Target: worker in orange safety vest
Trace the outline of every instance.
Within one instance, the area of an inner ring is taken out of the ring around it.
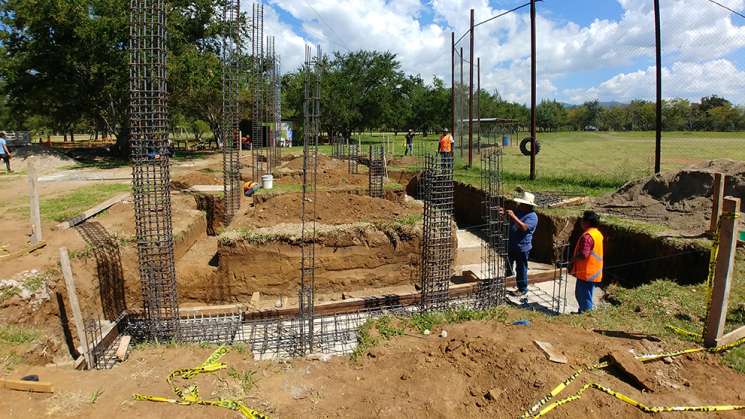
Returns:
[[[577,278],[575,294],[579,307],[578,314],[593,310],[593,296],[595,287],[601,283],[603,278],[604,255],[603,244],[604,237],[598,229],[600,219],[599,215],[592,211],[585,211],[581,221],[583,232],[578,241],[575,247],[572,261],[573,263],[571,273]]]
[[[453,146],[455,142],[452,136],[449,132],[449,128],[444,128],[438,144],[438,151],[441,157],[441,161],[443,165],[452,165],[453,159]]]

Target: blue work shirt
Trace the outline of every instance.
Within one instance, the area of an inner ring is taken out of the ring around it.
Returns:
[[[529,252],[532,248],[532,242],[533,236],[538,224],[538,219],[537,214],[533,211],[526,213],[515,212],[515,215],[524,223],[529,227],[527,231],[522,230],[513,222],[510,223],[509,239],[509,245],[511,250],[518,250],[522,252]]]
[[[6,154],[5,151],[5,147],[3,147],[7,145],[7,142],[5,138],[0,138],[0,156],[2,156]]]

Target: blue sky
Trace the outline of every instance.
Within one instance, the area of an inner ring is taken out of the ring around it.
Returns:
[[[284,71],[293,71],[302,61],[303,43],[321,44],[325,51],[367,49],[387,50],[397,54],[405,72],[421,74],[426,80],[436,76],[450,82],[450,32],[455,31],[460,36],[467,28],[470,7],[476,9],[476,20],[480,21],[521,4],[527,0],[267,0],[267,30],[276,36]],[[637,98],[650,99],[654,96],[654,34],[651,0],[545,0],[538,4],[538,39],[539,97],[575,103],[593,99],[627,101]],[[735,16],[706,0],[662,0],[664,96],[696,100],[704,95],[718,94],[745,104],[745,19]],[[528,8],[480,26],[476,32],[476,54],[482,59],[482,86],[489,90],[498,90],[503,97],[520,102],[526,102],[529,94],[529,23]],[[745,0],[718,0],[736,10],[745,10]]]

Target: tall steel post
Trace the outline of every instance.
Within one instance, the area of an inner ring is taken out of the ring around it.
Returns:
[[[659,0],[654,0],[655,33],[656,53],[656,131],[655,154],[655,164],[654,173],[660,173],[661,169],[661,150],[662,128],[662,69],[661,46],[661,36],[660,9]]]
[[[536,136],[536,103],[537,97],[536,86],[537,82],[536,71],[536,11],[535,6],[536,0],[531,0],[530,8],[531,28],[531,107],[530,134],[531,142],[530,171],[530,179],[533,180],[536,178],[536,145],[537,141]]]
[[[455,74],[455,55],[456,51],[455,44],[455,33],[451,31],[451,41],[452,45],[451,52],[451,134],[455,139],[456,133],[456,97]]]
[[[469,112],[469,121],[468,144],[468,167],[472,167],[473,159],[473,99],[474,77],[474,35],[475,13],[474,9],[470,9],[470,49],[469,72],[469,102],[468,106]]]
[[[476,110],[477,117],[476,115],[477,121],[477,149],[480,154],[481,148],[480,139],[481,141],[480,120],[480,78],[481,74],[480,69],[480,56],[477,60],[477,79],[476,106],[477,112]]]
[[[459,92],[464,86],[464,81],[463,60],[464,62],[463,53],[463,49],[461,46],[460,51],[460,79]],[[463,145],[464,138],[461,127],[459,134],[459,138],[460,156],[462,160],[464,153],[464,143]],[[460,119],[459,124],[462,128],[464,119],[462,113],[462,111],[464,108],[463,98],[464,94],[459,94],[460,98],[460,107],[459,107],[461,111],[459,117]]]

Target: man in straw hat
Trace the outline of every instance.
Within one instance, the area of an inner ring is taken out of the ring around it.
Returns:
[[[538,217],[534,210],[535,206],[535,195],[518,188],[517,193],[513,201],[518,204],[516,211],[508,210],[504,211],[504,213],[510,221],[509,238],[508,259],[508,277],[513,271],[516,276],[517,290],[511,293],[515,297],[525,297],[528,292],[528,265],[529,255],[532,248],[532,243],[533,235],[538,225]]]

